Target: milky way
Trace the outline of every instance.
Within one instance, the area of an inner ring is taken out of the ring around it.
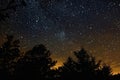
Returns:
[[[120,18],[120,1],[118,0],[26,0],[27,4],[27,6],[26,7],[18,8],[16,12],[9,14],[12,16],[8,19],[7,23],[2,25],[0,34],[6,34],[6,33],[15,35],[16,37],[21,38],[21,41],[25,44],[21,44],[25,50],[30,48],[39,43],[45,44],[51,51],[53,54],[53,58],[57,60],[58,60],[58,64],[60,64],[69,56],[73,56],[72,51],[78,50],[82,47],[83,47],[90,53],[98,59],[100,59],[104,62],[112,66],[114,72],[119,72],[120,70]]]

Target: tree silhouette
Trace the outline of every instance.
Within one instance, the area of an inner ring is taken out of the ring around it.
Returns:
[[[117,74],[110,77],[112,78],[109,80],[120,80],[120,74]]]
[[[54,76],[53,72],[54,73],[51,69],[51,67],[53,67],[55,65],[56,61],[53,61],[50,57],[51,54],[50,51],[47,50],[45,46],[41,44],[42,45],[39,45],[35,46],[32,50],[28,51],[24,57],[18,61],[16,68],[16,75],[17,79],[15,80],[26,80],[24,79],[29,80],[51,80],[51,79],[53,80]]]
[[[0,3],[0,21],[5,21],[7,17],[8,19],[9,17],[10,10],[11,11],[16,11],[16,8],[22,6],[26,6],[26,2],[23,0],[18,0],[20,1],[14,0],[1,0]]]
[[[73,78],[73,73],[75,78],[75,76],[77,71],[76,70],[76,63],[73,59],[69,57],[65,63],[64,62],[64,66],[63,66],[58,69],[60,77],[58,77],[58,80],[60,78],[60,80],[63,80],[66,79],[64,80],[71,79]]]
[[[110,75],[111,71],[111,69],[107,66],[103,66],[101,69],[100,66],[101,61],[99,61],[97,62],[93,56],[91,56],[82,48],[80,51],[76,52],[74,52],[75,55],[77,59],[77,61],[73,60],[70,58],[68,58],[67,62],[65,62],[63,67],[60,68],[59,73],[60,71],[60,76],[61,80],[68,79],[72,80],[76,79],[81,80],[99,80],[98,78],[100,75],[100,79],[101,80],[107,80]],[[100,74],[100,73],[98,72],[101,72],[101,77]]]
[[[11,75],[13,75],[15,63],[16,63],[16,58],[19,57],[20,53],[19,46],[20,48],[20,41],[18,40],[14,40],[14,37],[10,35],[7,35],[7,41],[1,46],[0,51],[0,74],[2,79],[5,80],[5,79],[9,80]]]
[[[20,46],[20,41],[15,39],[14,38],[13,36],[9,35],[7,35],[7,39],[0,48],[0,79],[3,80],[56,80],[68,80],[66,79],[72,80],[76,80],[74,79],[81,80],[120,80],[120,74],[113,75],[111,67],[107,65],[100,65],[101,61],[96,61],[95,57],[89,55],[83,47],[80,51],[75,51],[74,54],[76,58],[76,60],[75,60],[70,57],[69,57],[62,67],[58,68],[58,70],[54,70],[52,69],[53,67],[56,63],[56,61],[53,61],[51,57],[51,54],[49,50],[47,50],[45,46],[41,44],[39,45],[37,45],[30,50],[25,53],[25,55],[20,55],[21,52],[19,48]]]
[[[97,76],[98,80],[110,80],[110,79],[112,75],[112,71],[110,67],[111,66],[105,65],[103,65],[102,68],[100,68],[97,72]]]

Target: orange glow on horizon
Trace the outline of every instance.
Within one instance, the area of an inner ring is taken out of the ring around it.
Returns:
[[[56,65],[50,69],[57,69],[62,66],[63,66],[62,62],[57,62],[59,63],[56,63]]]

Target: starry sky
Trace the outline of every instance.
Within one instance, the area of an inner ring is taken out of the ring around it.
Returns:
[[[96,57],[97,60],[101,60],[106,63],[110,65],[113,69],[113,73],[117,73],[120,72],[120,1],[118,0],[25,0],[28,6],[24,7],[18,7],[16,11],[17,12],[11,12],[10,14],[10,18],[6,20],[8,21],[6,22],[1,24],[0,29],[0,38],[2,38],[5,34],[12,34],[14,35],[21,40],[21,45],[23,50],[27,50],[32,48],[34,45],[39,44],[43,44],[51,51],[53,59],[58,60],[57,66],[58,64],[58,66],[62,65],[62,61],[63,63],[69,55],[73,57],[73,51],[79,50],[82,46],[83,47],[91,54]],[[3,39],[0,39],[0,43],[2,43]]]

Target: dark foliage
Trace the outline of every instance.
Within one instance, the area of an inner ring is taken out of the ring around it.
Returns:
[[[16,0],[0,0],[0,21],[5,21],[7,17],[8,19],[9,17],[9,13],[12,11],[16,11],[16,9],[17,7],[26,6],[26,2],[23,0],[18,0],[20,1]]]
[[[113,76],[111,72],[111,70],[110,66],[105,65],[101,66],[101,61],[99,61],[97,62],[94,57],[93,57],[89,55],[88,54],[84,49],[79,50],[81,51],[75,52],[74,53],[77,59],[77,61],[73,60],[72,58],[68,58],[68,59],[64,64],[63,66],[59,68],[59,73],[60,77],[57,77],[61,80],[67,79],[72,80],[76,79],[77,80],[109,80],[113,79],[110,77]]]
[[[7,39],[2,45],[0,48],[0,80],[56,80],[54,79],[59,80],[120,80],[120,74],[113,75],[111,70],[110,66],[104,65],[102,67],[101,63],[100,65],[101,61],[96,61],[95,57],[89,55],[83,48],[79,51],[74,52],[75,57],[76,55],[77,61],[73,60],[70,56],[67,60],[62,67],[61,66],[58,70],[54,70],[50,69],[56,64],[56,61],[53,61],[51,57],[51,54],[49,50],[47,50],[45,46],[41,44],[34,47],[33,48],[33,49],[26,52],[25,55],[21,56],[21,52],[19,48],[20,46],[20,41],[18,40],[14,40],[14,37],[10,35],[7,35]],[[26,2],[23,0],[0,0],[0,22],[6,20],[6,18],[9,18],[9,12],[14,11],[16,11],[16,8],[22,6],[26,6]],[[40,5],[43,9],[48,10],[45,8],[49,7],[49,3],[56,0],[39,0],[40,4]],[[117,0],[116,0],[117,2],[119,1]],[[113,0],[109,0],[111,1]]]
[[[109,80],[120,80],[120,74],[117,74],[110,77],[112,78]]]
[[[69,80],[67,79],[72,80],[120,80],[120,74],[113,75],[110,66],[106,65],[100,65],[101,61],[96,61],[96,59],[92,56],[89,55],[83,48],[79,51],[74,52],[75,57],[76,55],[77,60],[73,60],[70,56],[64,64],[63,66],[56,70],[51,69],[56,63],[56,61],[53,61],[51,57],[51,54],[49,50],[47,50],[45,46],[41,44],[34,47],[30,50],[25,53],[25,55],[20,55],[21,53],[19,48],[20,46],[20,41],[18,40],[14,40],[13,36],[11,36],[7,35],[7,39],[0,48],[0,79],[3,80]]]
[[[25,56],[18,61],[16,68],[16,73],[17,79],[15,80],[53,80],[54,76],[53,72],[54,73],[51,69],[51,67],[53,67],[55,65],[56,61],[52,61],[52,59],[50,57],[51,53],[48,51],[44,45],[40,45],[36,46],[31,50],[27,52]]]
[[[19,40],[14,40],[13,36],[11,36],[7,35],[7,41],[1,46],[0,51],[0,73],[2,80],[4,80],[8,78],[12,78],[9,76],[12,76],[14,71],[14,67],[16,62],[17,57],[19,57],[20,53],[19,47],[21,46],[19,46],[20,42]]]

